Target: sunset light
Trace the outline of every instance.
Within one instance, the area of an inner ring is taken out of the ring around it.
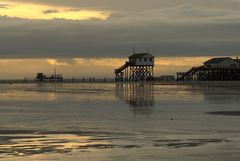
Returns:
[[[94,19],[105,20],[109,18],[110,14],[110,13],[102,11],[93,10],[89,10],[81,8],[72,8],[57,6],[52,6],[37,4],[31,3],[27,3],[8,1],[0,1],[0,15],[14,18],[18,18],[34,20],[47,20],[56,19],[77,20],[89,20]]]
[[[240,161],[240,130],[239,126],[240,118],[240,31],[240,0],[59,0],[0,0],[0,161],[181,161]]]

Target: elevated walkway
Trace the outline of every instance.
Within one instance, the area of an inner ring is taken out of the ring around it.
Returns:
[[[115,73],[117,73],[115,74],[123,72],[125,69],[132,65],[134,65],[134,63],[129,62],[125,62],[125,64],[120,67],[121,68],[115,69]]]
[[[177,81],[216,81],[239,81],[240,79],[240,68],[238,67],[212,67],[204,66],[200,66],[198,67],[194,67],[185,73],[181,74],[182,75],[177,78]]]
[[[181,76],[181,77],[176,80],[179,81],[187,80],[187,78],[190,78],[199,71],[204,68],[204,66],[200,66],[198,67],[194,67],[192,68]]]

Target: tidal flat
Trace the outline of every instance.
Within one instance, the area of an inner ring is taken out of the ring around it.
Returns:
[[[155,85],[151,83],[110,83],[52,84],[46,84],[0,84],[0,161],[80,161],[156,161],[236,161],[240,160],[240,105],[240,87],[221,87],[190,85]]]

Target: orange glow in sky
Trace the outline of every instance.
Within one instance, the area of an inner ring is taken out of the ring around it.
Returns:
[[[0,6],[2,6],[0,9],[0,15],[3,16],[18,18],[29,19],[33,20],[35,19],[44,20],[57,19],[78,20],[89,20],[93,19],[106,20],[110,17],[110,13],[108,12],[95,10],[91,10],[79,8],[71,8],[59,6],[51,6],[40,4],[29,3],[9,1],[5,0],[0,0]]]
[[[109,77],[107,76],[114,77],[114,70],[124,64],[127,60],[127,58],[79,58],[53,59],[55,58],[47,59],[42,59],[44,58],[39,59],[35,58],[36,59],[0,59],[0,68],[2,69],[0,72],[0,79],[10,78],[14,78],[33,77],[35,76],[37,72],[42,72],[50,74],[54,71],[54,68],[57,68],[59,72],[66,76],[86,76]],[[155,66],[154,68],[156,76],[163,74],[176,74],[176,72],[183,72],[188,70],[192,67],[201,65],[206,60],[210,59],[210,57],[158,57],[155,61]]]

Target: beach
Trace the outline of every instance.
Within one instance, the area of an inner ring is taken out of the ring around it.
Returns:
[[[75,84],[67,83],[49,83],[29,84],[0,84],[0,91],[0,161],[13,161],[17,160],[26,161],[76,161],[80,160],[87,161],[139,161],[143,160],[154,161],[177,161],[181,160],[208,161],[216,160],[221,161],[240,161],[240,130],[239,126],[240,120],[240,86],[210,86],[175,84],[170,85],[149,83],[79,83]]]

